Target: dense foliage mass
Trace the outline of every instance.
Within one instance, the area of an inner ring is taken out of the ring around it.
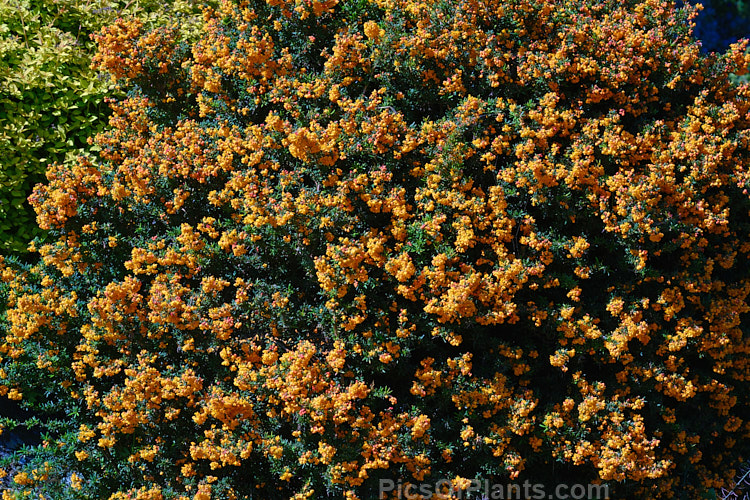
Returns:
[[[692,11],[664,1],[400,0],[271,0],[256,2],[226,0],[206,11],[197,41],[188,43],[173,24],[149,30],[138,20],[121,20],[99,33],[95,63],[130,90],[127,97],[113,102],[110,128],[95,138],[101,155],[53,168],[30,200],[52,240],[38,243],[39,264],[4,267],[8,331],[0,347],[2,393],[50,415],[51,432],[26,465],[8,473],[6,488],[64,498],[377,498],[379,479],[418,483],[448,479],[458,491],[476,476],[498,482],[607,483],[611,498],[694,498],[731,478],[750,452],[748,305],[750,290],[750,89],[728,81],[749,66],[744,43],[705,58],[690,33]]]
[[[36,183],[43,181],[46,169],[50,163],[74,163],[77,156],[89,151],[87,140],[102,129],[109,111],[104,99],[115,91],[109,79],[102,79],[90,66],[95,45],[89,36],[122,15],[136,15],[146,23],[162,24],[168,19],[179,19],[189,27],[186,17],[198,10],[192,0],[169,0],[165,2],[153,0],[130,1],[120,0],[0,0],[0,251],[23,253],[32,238],[41,234],[35,220],[34,212],[26,201]]]
[[[699,14],[695,20],[694,36],[702,42],[702,49],[706,52],[726,50],[731,44],[737,42],[741,38],[750,37],[750,3],[746,0],[686,0],[688,4],[701,6]],[[678,5],[683,2],[679,0]]]

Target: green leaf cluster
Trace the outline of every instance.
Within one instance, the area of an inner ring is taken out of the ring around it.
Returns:
[[[87,141],[106,126],[109,110],[104,101],[105,97],[118,95],[115,85],[108,77],[99,75],[91,67],[91,58],[96,48],[91,35],[121,16],[137,16],[151,26],[179,16],[183,22],[182,30],[195,30],[201,5],[192,0],[162,2],[154,0],[136,2],[121,0],[0,0],[0,253],[25,253],[27,244],[33,237],[43,235],[36,223],[34,214],[26,200],[37,183],[45,181],[45,172],[51,163],[70,164],[79,156],[92,152]]]

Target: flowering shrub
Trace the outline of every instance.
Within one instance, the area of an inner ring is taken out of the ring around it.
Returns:
[[[689,32],[693,11],[664,1],[400,0],[269,0],[265,2],[225,1],[206,11],[197,41],[190,43],[170,24],[148,30],[137,20],[120,20],[100,32],[95,63],[129,90],[127,98],[113,101],[110,128],[96,137],[100,157],[52,168],[30,199],[51,241],[37,243],[38,265],[3,267],[7,308],[0,392],[50,416],[51,431],[24,470],[8,475],[6,489],[73,498],[377,498],[379,480],[421,482],[448,477],[458,489],[476,477],[504,481],[607,483],[613,498],[699,498],[703,491],[726,484],[748,455],[748,361],[750,88],[730,83],[728,76],[749,66],[744,43],[705,57]]]

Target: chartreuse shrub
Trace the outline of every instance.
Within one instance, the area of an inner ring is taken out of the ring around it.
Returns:
[[[50,163],[73,164],[78,155],[88,153],[87,139],[102,129],[109,112],[103,98],[115,91],[111,80],[101,78],[89,67],[96,46],[89,36],[122,15],[138,16],[143,23],[162,24],[171,18],[183,21],[186,32],[191,28],[190,17],[197,9],[192,0],[127,2],[122,0],[0,0],[0,252],[23,252],[33,236],[41,235],[33,211],[26,201],[36,183],[44,180],[45,171]]]
[[[705,57],[689,31],[693,12],[664,1],[401,0],[224,2],[205,11],[196,42],[187,41],[173,25],[147,29],[140,21],[119,20],[99,33],[95,63],[130,91],[112,104],[110,127],[95,138],[100,155],[53,167],[30,199],[50,240],[36,243],[39,264],[4,267],[8,330],[1,346],[3,393],[50,417],[44,443],[7,471],[6,491],[62,498],[377,498],[380,482],[451,485],[454,497],[475,478],[501,484],[602,483],[612,498],[695,498],[726,483],[750,454],[748,299],[750,292],[750,88],[728,81],[749,65],[744,43]]]

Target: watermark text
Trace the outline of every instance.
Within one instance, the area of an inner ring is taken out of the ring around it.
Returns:
[[[439,479],[433,482],[415,483],[382,479],[379,483],[379,495],[381,499],[418,500],[428,499],[463,500],[510,500],[541,499],[550,500],[604,500],[609,499],[609,486],[604,484],[558,484],[553,487],[527,481],[520,483],[494,483],[488,480],[474,479],[468,481],[468,485],[460,488],[453,482],[447,479]]]

